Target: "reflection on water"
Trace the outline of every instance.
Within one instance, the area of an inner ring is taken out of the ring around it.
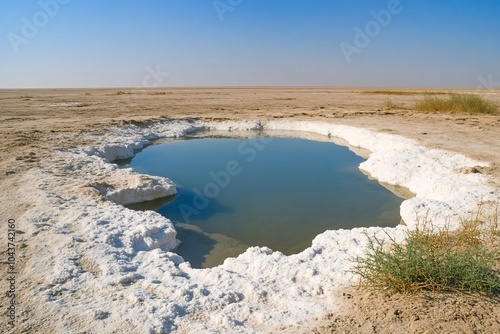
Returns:
[[[395,226],[400,222],[399,209],[402,200],[377,183],[359,172],[358,165],[364,160],[344,147],[330,143],[291,138],[254,138],[250,139],[202,138],[167,143],[146,148],[131,161],[129,166],[140,172],[167,177],[177,183],[178,193],[174,197],[131,206],[136,209],[154,210],[175,222],[182,243],[177,252],[191,262],[193,267],[209,267],[222,263],[227,256],[236,256],[249,246],[264,246],[288,254],[298,253],[308,247],[315,236],[329,229],[377,226]]]

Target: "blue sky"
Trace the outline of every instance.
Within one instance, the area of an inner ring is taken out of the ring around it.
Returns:
[[[500,81],[500,1],[496,0],[358,0],[153,0],[149,1],[45,0],[0,0],[0,88],[47,87],[118,87],[169,86],[312,86],[475,87],[481,83],[477,78],[492,76],[495,82]],[[378,13],[379,21],[372,15]]]

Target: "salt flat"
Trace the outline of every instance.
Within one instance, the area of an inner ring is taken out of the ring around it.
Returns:
[[[351,257],[362,254],[367,242],[365,231],[402,240],[406,227],[327,231],[317,236],[310,247],[299,254],[286,256],[266,248],[251,248],[237,258],[228,259],[219,268],[193,269],[172,251],[177,244],[175,229],[170,221],[153,212],[137,212],[126,209],[121,205],[172,194],[176,190],[168,180],[119,169],[111,161],[133,156],[134,152],[156,138],[178,136],[200,129],[264,129],[311,132],[344,141],[354,150],[362,149],[370,151],[368,160],[359,167],[380,182],[407,188],[417,196],[402,203],[401,216],[410,229],[416,224],[416,217],[426,215],[437,225],[458,219],[476,208],[479,203],[496,201],[500,182],[499,116],[481,116],[422,114],[408,110],[384,110],[383,104],[388,98],[406,106],[418,99],[418,95],[384,96],[367,90],[282,88],[278,89],[34,90],[0,91],[0,133],[5,152],[1,163],[1,220],[13,218],[18,222],[18,271],[19,328],[35,332],[122,332],[125,327],[130,332],[308,332],[327,315],[340,314],[346,302],[339,294],[357,281],[349,271],[352,267]],[[500,325],[484,320],[480,325],[490,331]],[[487,91],[489,99],[500,101],[500,91]],[[489,311],[493,319],[500,309],[494,304]],[[449,328],[461,330],[458,321]],[[428,324],[432,328],[434,319],[429,315]],[[2,295],[2,306],[9,301]]]

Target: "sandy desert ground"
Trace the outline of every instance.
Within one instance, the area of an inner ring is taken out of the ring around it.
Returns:
[[[461,153],[475,159],[488,162],[490,166],[481,168],[477,171],[490,177],[490,185],[498,190],[500,186],[500,115],[427,114],[414,111],[410,107],[425,91],[448,92],[442,89],[400,89],[401,94],[379,94],[380,89],[316,88],[257,88],[127,89],[114,89],[22,90],[0,90],[0,135],[2,146],[2,158],[0,162],[0,215],[2,223],[2,237],[6,235],[5,221],[10,218],[21,217],[30,206],[25,196],[31,185],[23,183],[27,171],[45,168],[47,156],[55,150],[65,150],[85,145],[90,146],[99,144],[95,137],[78,136],[87,133],[105,133],[108,127],[130,124],[143,124],[155,119],[197,118],[210,121],[229,120],[271,120],[275,119],[317,121],[360,127],[415,139],[423,146]],[[410,333],[500,333],[500,305],[498,301],[473,295],[433,294],[417,297],[384,294],[350,288],[339,292],[337,299],[342,301],[341,311],[327,315],[304,327],[282,329],[291,333],[398,333],[403,331]],[[37,288],[37,282],[30,282],[29,270],[24,270],[35,261],[45,261],[37,253],[44,245],[32,243],[52,241],[25,237],[18,245],[17,251],[19,311],[31,319],[28,326],[18,325],[19,332],[38,333],[52,331],[51,320],[35,312],[34,301],[28,298],[27,290]],[[500,105],[500,90],[461,90],[454,91],[480,94]],[[0,332],[11,331],[3,315],[10,301],[3,292],[1,299],[2,316]],[[392,101],[406,108],[390,110],[385,109],[385,101]],[[6,247],[2,247],[1,256],[6,259]],[[5,264],[2,268],[2,277],[7,274]],[[5,280],[1,291],[8,290]]]

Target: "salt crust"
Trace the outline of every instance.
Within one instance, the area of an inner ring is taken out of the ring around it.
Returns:
[[[287,256],[265,247],[251,247],[237,258],[229,258],[220,266],[209,269],[194,269],[173,251],[178,244],[174,226],[169,220],[154,212],[136,212],[121,205],[154,199],[175,193],[175,187],[169,179],[139,174],[130,169],[120,169],[111,161],[133,157],[135,152],[159,137],[179,137],[200,129],[229,130],[286,130],[312,132],[345,140],[350,146],[368,149],[372,154],[359,168],[382,182],[405,187],[417,195],[401,204],[401,216],[410,229],[415,225],[418,217],[426,216],[436,225],[443,225],[450,216],[452,223],[475,208],[482,201],[495,200],[494,190],[487,185],[487,177],[480,174],[464,174],[456,171],[465,167],[488,165],[459,154],[421,147],[414,140],[354,127],[312,122],[271,121],[207,122],[192,120],[155,122],[147,127],[129,125],[109,129],[105,134],[82,134],[90,139],[100,138],[100,147],[83,147],[53,153],[45,168],[32,170],[25,175],[24,186],[20,189],[33,204],[22,219],[33,240],[45,240],[27,267],[25,274],[38,285],[32,290],[26,292],[36,305],[34,312],[50,320],[61,333],[84,331],[99,333],[123,332],[158,333],[172,332],[231,333],[276,332],[291,326],[303,326],[337,307],[332,291],[358,280],[350,272],[353,256],[362,255],[367,243],[366,234],[403,241],[406,227],[386,228],[357,228],[350,230],[329,230],[317,236],[310,247],[298,254]],[[24,320],[36,322],[35,317]]]

